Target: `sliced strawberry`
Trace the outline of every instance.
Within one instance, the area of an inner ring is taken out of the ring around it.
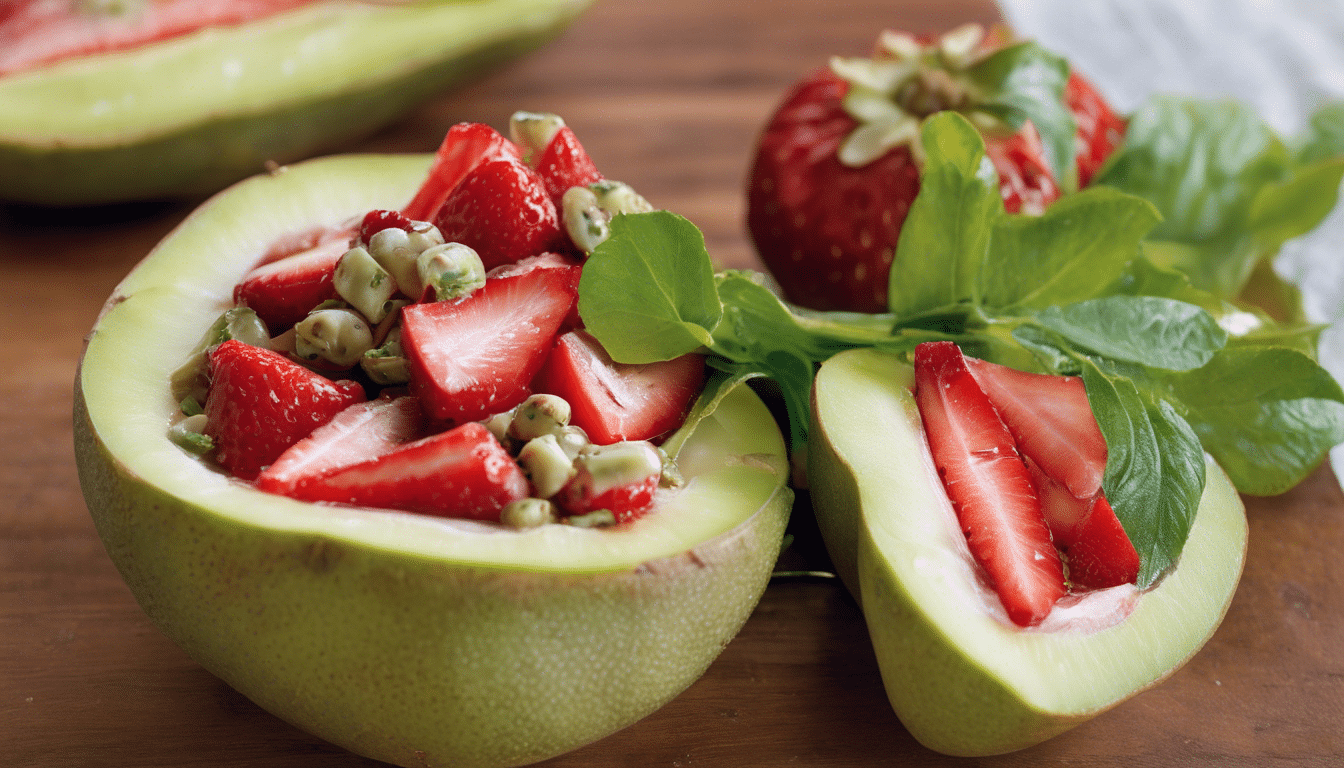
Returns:
[[[1023,456],[1031,474],[1033,487],[1041,504],[1042,512],[1056,547],[1065,549],[1079,538],[1099,494],[1080,498],[1071,493],[1066,486],[1049,476],[1029,457]]]
[[[1023,627],[1041,622],[1065,591],[1063,568],[1032,487],[1030,475],[1015,446],[1013,437],[968,368],[960,350],[951,342],[920,343],[915,352],[915,397],[922,417],[932,456],[977,563],[983,568],[1013,622]]]
[[[411,220],[429,221],[452,192],[472,169],[483,162],[498,159],[521,159],[522,153],[518,146],[489,126],[478,123],[459,123],[450,128],[438,149],[426,180],[413,198],[401,211]]]
[[[500,510],[509,502],[528,497],[529,486],[522,470],[485,426],[472,422],[403,445],[383,455],[299,481],[291,495],[305,500],[336,502],[452,517],[498,521]]]
[[[563,241],[557,210],[537,173],[519,161],[511,159],[486,160],[473,168],[452,191],[432,220],[447,242],[460,242],[475,249],[488,269],[557,248]]]
[[[1032,123],[1028,122],[1018,132],[1006,137],[985,137],[986,156],[990,159],[999,175],[1001,194],[1006,212],[1040,214],[1061,195],[1059,185],[1044,158],[1044,146],[1039,134]]]
[[[381,209],[369,211],[362,219],[358,232],[358,236],[361,243],[367,246],[374,234],[388,228],[398,228],[408,232],[412,231],[413,225],[413,220],[401,212]]]
[[[1037,463],[1046,474],[1064,484],[1073,495],[1090,503],[1100,490],[1107,459],[1106,443],[1094,416],[1081,378],[1026,372],[968,357],[967,365],[1011,431],[1020,451]]]
[[[411,305],[402,309],[402,347],[410,369],[412,392],[420,397],[426,413],[433,418],[457,423],[477,420],[512,407],[527,398],[530,383],[544,361],[561,326],[577,301],[579,267],[557,262],[488,278],[485,285],[463,300]]]
[[[603,509],[611,511],[617,523],[630,522],[642,516],[650,509],[661,475],[661,459],[653,445],[644,441],[631,441],[609,446],[594,452],[582,454],[575,460],[576,475],[554,496],[554,500],[567,515],[579,515]]]
[[[388,453],[404,443],[424,435],[424,418],[417,399],[408,395],[393,399],[385,397],[352,405],[339,413],[333,419],[290,447],[257,477],[257,487],[272,493],[290,494],[298,484],[307,479]]]
[[[334,382],[303,367],[272,351],[229,339],[210,352],[211,381],[204,409],[207,419],[206,434],[212,438],[217,449],[216,458],[219,464],[240,478],[252,480],[290,447],[350,405],[365,400],[365,395],[360,385],[352,381]]]
[[[188,34],[205,27],[230,26],[262,18],[306,4],[313,0],[232,0],[228,2],[202,2],[198,0],[160,0],[132,5],[105,2],[99,3],[41,0],[4,0],[0,5],[0,76],[46,65],[68,58],[129,49]]]
[[[691,404],[704,386],[704,357],[693,353],[667,361],[648,364],[616,364],[596,339],[581,329],[560,335],[533,385],[534,391],[557,395],[569,402],[572,410],[571,422],[584,429],[595,444],[608,444],[623,441],[656,439],[679,426]]]
[[[1065,98],[1077,124],[1076,147],[1076,157],[1080,187],[1088,185],[1092,178],[1116,148],[1122,143],[1127,126],[1126,121],[1117,115],[1101,95],[1094,85],[1076,72],[1071,72],[1066,85]]]
[[[557,131],[538,158],[531,164],[543,181],[546,191],[558,209],[565,191],[574,186],[585,186],[604,179],[569,125],[563,126]]]
[[[301,320],[317,305],[336,296],[333,280],[336,264],[348,248],[348,241],[342,238],[326,240],[308,249],[257,267],[250,271],[234,289],[234,303],[250,307],[266,324],[272,334],[278,334]]]
[[[1070,580],[1077,586],[1098,589],[1136,582],[1140,566],[1140,557],[1110,505],[1104,496],[1098,496],[1089,516],[1078,537],[1066,550]]]

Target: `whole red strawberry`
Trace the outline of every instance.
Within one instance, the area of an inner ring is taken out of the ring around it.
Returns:
[[[836,59],[830,68],[816,71],[795,85],[764,129],[750,176],[747,223],[758,252],[790,301],[816,309],[879,312],[887,309],[888,277],[903,222],[920,188],[919,137],[921,120],[936,111],[957,110],[982,129],[987,155],[999,173],[1001,190],[1008,212],[1038,213],[1065,191],[1090,178],[1120,140],[1124,126],[1090,85],[1076,74],[1057,75],[1058,96],[1048,96],[1035,77],[1002,77],[1003,63],[1013,57],[1050,75],[1050,54],[1029,43],[1007,47],[975,25],[955,29],[934,42],[895,32],[884,32],[873,59]],[[1023,101],[1013,89],[1029,80],[1039,115],[1074,116],[1072,121],[1035,120],[1015,129],[999,116]],[[1052,146],[1068,148],[1052,162]],[[993,55],[997,60],[981,67]]]

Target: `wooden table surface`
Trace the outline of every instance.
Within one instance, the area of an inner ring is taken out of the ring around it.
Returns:
[[[741,633],[699,681],[658,713],[600,742],[549,762],[548,766],[872,766],[876,765],[1317,766],[1344,765],[1344,498],[1333,473],[1323,468],[1281,498],[1247,499],[1251,538],[1246,571],[1226,620],[1203,652],[1165,684],[1050,742],[1010,756],[961,761],[932,753],[911,740],[888,706],[858,608],[835,580],[776,580]],[[0,207],[0,388],[0,765],[51,768],[70,766],[199,766],[269,768],[375,765],[298,731],[263,711],[193,663],[149,623],[105,555],[78,489],[70,429],[71,386],[83,336],[118,279],[190,210],[190,203],[73,211]],[[426,106],[406,121],[350,149],[362,151],[432,151],[450,124],[467,119],[503,126],[514,109],[554,111],[567,118],[607,176],[631,182],[650,199],[699,223],[720,266],[758,265],[743,232],[742,188],[755,133],[789,82],[834,54],[862,55],[884,24],[935,32],[967,20],[994,21],[992,4],[974,0],[681,0],[675,3],[601,0],[566,36],[537,54]],[[826,565],[807,529],[810,510],[804,500],[794,514],[798,537],[790,564]]]

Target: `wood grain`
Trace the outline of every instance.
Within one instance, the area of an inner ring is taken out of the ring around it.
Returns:
[[[1063,736],[1027,751],[994,759],[958,760],[931,753],[912,741],[886,703],[860,612],[836,581],[821,579],[777,580],[741,633],[700,681],[660,711],[617,735],[549,762],[549,766],[1064,766],[1329,766],[1344,763],[1344,515],[1344,493],[1326,468],[1291,492],[1269,499],[1247,499],[1252,535],[1245,574],[1225,622],[1205,649],[1169,681]],[[22,768],[200,766],[235,768],[297,768],[376,765],[319,741],[270,716],[194,664],[148,622],[105,555],[80,495],[70,440],[71,386],[83,339],[116,282],[191,209],[190,203],[67,211],[0,206],[0,352],[0,645],[0,764]],[[432,151],[450,124],[467,119],[502,126],[516,108],[564,114],[607,175],[629,182],[660,206],[679,211],[701,225],[719,266],[759,266],[743,233],[742,190],[756,131],[789,83],[833,54],[863,54],[884,24],[934,32],[966,20],[994,21],[994,6],[982,1],[680,0],[676,3],[602,0],[565,37],[533,56],[431,103],[404,122],[349,149],[356,151]],[[823,564],[805,500],[796,509],[790,566]]]

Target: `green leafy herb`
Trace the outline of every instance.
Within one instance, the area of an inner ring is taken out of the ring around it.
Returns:
[[[1069,67],[1066,60],[1033,42],[1024,42],[1002,48],[976,64],[967,73],[980,92],[982,100],[976,108],[990,113],[1017,129],[1030,120],[1042,139],[1046,159],[1062,189],[1071,191],[1077,188],[1077,172],[1074,151],[1075,121],[1063,97],[1069,74]]]
[[[1038,217],[1005,214],[980,135],[957,113],[939,113],[924,122],[922,141],[926,157],[920,192],[903,225],[889,288],[890,313],[868,314],[803,310],[780,299],[757,272],[728,271],[715,275],[702,237],[690,222],[663,211],[614,219],[611,237],[593,252],[580,285],[580,311],[588,328],[619,362],[648,362],[704,350],[717,374],[696,409],[710,408],[725,387],[758,376],[774,380],[786,406],[791,447],[798,452],[806,447],[811,383],[817,364],[844,349],[873,346],[906,357],[923,341],[951,338],[968,354],[1022,369],[1082,376],[1109,450],[1103,489],[1141,557],[1140,585],[1150,584],[1178,560],[1204,488],[1204,452],[1212,453],[1243,493],[1277,493],[1298,482],[1344,434],[1344,391],[1310,357],[1318,328],[1282,324],[1236,305],[1198,280],[1214,241],[1236,242],[1235,259],[1260,252],[1316,215],[1296,216],[1292,200],[1329,181],[1328,162],[1283,174],[1288,150],[1240,109],[1161,102],[1137,119],[1138,148],[1111,165],[1108,178],[1149,188],[1142,197],[1114,188],[1091,189],[1064,198]],[[1194,260],[1154,259],[1164,253]]]
[[[645,363],[671,359],[710,342],[709,331],[717,325],[722,315],[722,306],[715,291],[712,265],[706,257],[703,236],[691,223],[678,216],[633,217],[619,214],[611,222],[611,237],[595,249],[584,266],[580,286],[579,310],[588,329],[601,339],[612,358],[631,363]]]
[[[1314,131],[1296,154],[1247,106],[1233,102],[1212,102],[1169,96],[1153,98],[1130,119],[1123,146],[1111,157],[1094,182],[1144,197],[1155,205],[1164,218],[1144,244],[1145,252],[1157,264],[1176,267],[1188,274],[1196,286],[1226,299],[1239,295],[1257,264],[1271,258],[1285,241],[1312,230],[1334,206],[1344,168],[1344,116],[1339,105],[1321,110],[1313,121]]]

